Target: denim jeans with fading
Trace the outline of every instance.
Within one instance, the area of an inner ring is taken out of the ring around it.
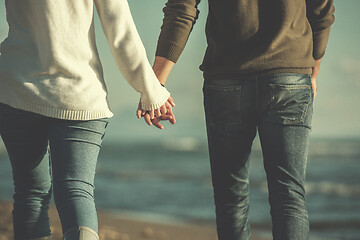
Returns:
[[[248,217],[249,209],[249,157],[253,140],[258,132],[262,149],[264,166],[267,178],[273,230],[273,239],[278,240],[301,240],[309,238],[309,227],[305,196],[304,184],[313,108],[313,94],[310,75],[301,74],[284,74],[271,75],[242,78],[230,77],[225,78],[205,77],[204,88],[204,101],[212,179],[216,212],[216,220],[219,240],[250,240],[250,226]]]
[[[73,121],[50,118],[33,113],[12,108],[4,104],[0,104],[0,133],[8,153],[12,167],[15,190],[14,196],[13,221],[15,239],[24,239],[42,237],[51,235],[49,224],[48,209],[51,196],[53,191],[56,206],[58,210],[64,232],[78,226],[85,226],[97,231],[98,229],[97,215],[94,200],[94,178],[97,159],[107,124],[107,120],[103,119],[87,121]],[[49,158],[44,157],[49,147]]]

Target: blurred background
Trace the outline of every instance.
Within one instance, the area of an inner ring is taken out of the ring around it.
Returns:
[[[205,31],[205,24],[207,13],[207,2],[203,1],[199,7],[200,15],[182,55],[172,72],[166,85],[175,100],[176,125],[165,124],[165,129],[161,130],[147,126],[143,120],[138,120],[135,116],[139,96],[124,80],[114,62],[96,14],[95,15],[97,42],[108,88],[111,108],[115,115],[110,122],[99,159],[96,180],[96,199],[98,208],[132,215],[152,221],[197,222],[214,224],[214,212],[202,100],[202,74],[199,69],[206,46]],[[318,96],[315,103],[312,136],[308,167],[306,191],[313,239],[359,239],[360,233],[360,60],[360,16],[357,12],[360,8],[360,0],[347,0],[335,2],[335,20],[330,37],[327,51],[321,65],[318,81]],[[251,177],[250,214],[253,227],[266,236],[270,236],[271,226],[267,197],[266,180],[262,164],[262,157],[258,139],[255,140],[251,157]],[[129,2],[133,17],[145,46],[150,62],[154,60],[157,38],[162,24],[164,0],[150,1],[138,0]],[[0,200],[11,200],[13,190],[10,166],[2,141],[0,142]],[[6,37],[8,29],[5,12],[4,0],[0,0],[0,42]]]

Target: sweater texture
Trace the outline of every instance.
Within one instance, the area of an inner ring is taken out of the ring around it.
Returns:
[[[102,118],[108,118],[113,116],[107,100],[107,91],[103,75],[103,71],[96,46],[94,26],[94,5],[98,12],[103,30],[110,46],[111,51],[121,72],[130,85],[141,94],[141,107],[145,110],[150,110],[158,108],[166,102],[170,94],[158,81],[147,59],[146,52],[137,31],[131,15],[127,0],[53,0],[39,1],[5,0],[7,20],[9,27],[8,37],[1,43],[0,52],[0,102],[16,108],[55,118],[74,120],[88,120]]]
[[[277,0],[273,1],[265,0],[208,0],[209,10],[206,26],[206,33],[208,46],[200,69],[207,75],[241,74],[262,74],[288,72],[311,74],[311,69],[315,64],[315,60],[322,58],[325,52],[331,26],[334,21],[334,13],[333,0]],[[164,9],[164,18],[158,42],[156,55],[164,57],[176,63],[184,48],[190,33],[198,17],[199,12],[197,8],[200,0],[168,0]]]

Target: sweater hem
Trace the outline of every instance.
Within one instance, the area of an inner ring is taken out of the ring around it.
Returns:
[[[44,106],[39,105],[31,103],[27,103],[18,99],[4,95],[5,94],[0,94],[0,102],[8,105],[14,108],[39,114],[44,116],[58,119],[69,120],[77,120],[82,121],[98,119],[105,118],[110,118],[114,115],[109,109],[101,110],[77,110],[61,109]]]

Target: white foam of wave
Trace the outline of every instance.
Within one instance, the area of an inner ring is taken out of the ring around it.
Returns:
[[[322,142],[315,142],[311,145],[309,153],[310,156],[325,156],[329,157],[334,156],[351,157],[355,157],[357,158],[353,160],[359,160],[358,156],[360,155],[360,142],[358,141],[343,141],[345,142],[339,141],[334,142],[328,141],[324,141]]]
[[[140,219],[144,221],[148,221],[154,223],[166,224],[177,225],[182,225],[186,224],[186,223],[185,219],[171,215],[167,214],[155,213],[153,212],[139,211],[123,210],[125,209],[120,210],[116,209],[106,210],[108,209],[102,209],[102,211],[121,218],[123,218],[135,220],[139,220]]]
[[[198,150],[201,145],[201,143],[197,138],[189,137],[185,137],[181,138],[167,139],[162,142],[162,145],[166,148],[170,150],[179,151],[184,151],[189,152]]]
[[[0,155],[5,154],[6,154],[6,150],[3,142],[0,137]]]
[[[325,182],[307,182],[305,185],[306,192],[309,193],[316,193],[332,195],[345,196],[360,196],[360,184],[355,184],[349,185],[341,183]]]
[[[328,195],[344,196],[349,197],[360,196],[360,184],[346,185],[348,184],[338,183],[328,182],[322,181],[324,182],[307,182],[305,185],[305,190],[307,194],[311,194],[314,193]],[[268,191],[266,182],[262,182],[260,186],[260,187],[263,192],[267,192]]]

